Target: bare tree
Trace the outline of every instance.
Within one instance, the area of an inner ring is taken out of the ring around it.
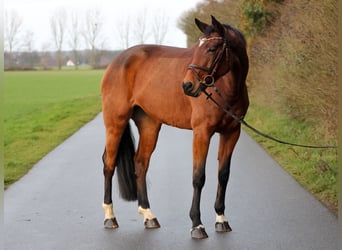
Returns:
[[[72,12],[71,15],[71,25],[69,31],[69,44],[73,51],[73,59],[75,64],[75,68],[76,70],[78,69],[78,65],[79,59],[78,50],[80,45],[80,41],[81,27],[79,20],[79,16],[76,12]]]
[[[9,67],[13,66],[13,51],[20,45],[19,40],[20,42],[20,34],[22,27],[23,20],[22,19],[18,14],[16,11],[12,10],[11,12],[7,11],[6,10],[4,19],[5,23],[4,38],[5,44],[5,48],[9,53]]]
[[[132,19],[128,16],[119,23],[116,28],[118,37],[121,43],[121,47],[124,49],[128,48],[132,38],[136,43],[145,44],[150,35],[153,35],[154,41],[157,44],[162,44],[166,36],[168,30],[169,18],[164,11],[157,11],[155,15],[153,22],[149,28],[148,24],[152,21],[147,19],[147,12],[145,8],[144,10],[136,15],[136,19],[132,22],[131,21]]]
[[[100,11],[97,9],[93,9],[95,10],[90,10],[86,13],[85,28],[83,34],[85,41],[89,46],[91,50],[90,57],[90,64],[93,68],[95,65],[95,57],[97,45],[103,43],[103,39],[101,37],[101,33],[103,22],[102,24],[102,19]]]
[[[34,41],[34,32],[30,30],[26,30],[23,37],[23,43],[22,45],[24,50],[28,52],[32,52],[33,51]]]
[[[164,11],[158,11],[158,14],[155,15],[154,21],[152,27],[152,31],[154,39],[154,42],[157,44],[161,44],[163,43],[168,30],[169,22],[169,18],[165,13]]]
[[[51,68],[50,67],[50,53],[49,51],[51,47],[49,42],[45,42],[44,44],[43,42],[41,49],[40,64],[43,70]]]
[[[117,29],[117,33],[121,43],[121,46],[123,49],[127,49],[129,46],[130,41],[130,37],[131,29],[130,31],[131,26],[129,21],[129,17],[127,15],[126,19],[119,23],[116,28]]]
[[[21,62],[22,66],[32,68],[34,67],[34,64],[37,60],[37,52],[34,52],[34,47],[33,49],[34,43],[34,34],[32,31],[28,30],[26,30],[23,36],[23,41],[22,48],[24,52],[21,56],[22,57],[22,61]]]
[[[135,24],[134,31],[135,37],[137,41],[137,43],[144,44],[148,38],[149,34],[150,35],[147,29],[147,11],[145,7],[137,16]]]
[[[50,21],[51,28],[55,46],[57,51],[57,59],[58,69],[60,70],[62,66],[62,48],[64,40],[65,31],[67,14],[65,10],[65,9],[62,8],[57,10],[51,18]]]

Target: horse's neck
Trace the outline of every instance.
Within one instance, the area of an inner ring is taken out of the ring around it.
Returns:
[[[217,90],[224,99],[232,105],[242,98],[244,89],[244,84],[240,81],[242,80],[233,77],[231,72],[230,71],[227,75],[223,76],[221,80],[216,84]]]

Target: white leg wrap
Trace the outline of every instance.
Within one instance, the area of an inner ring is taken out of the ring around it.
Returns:
[[[221,223],[222,223],[226,221],[227,221],[224,215],[217,215],[216,213],[216,222]]]
[[[110,219],[115,218],[115,216],[113,210],[113,205],[111,204],[104,204],[103,202],[102,206],[105,212],[105,219]]]
[[[144,218],[144,222],[148,219],[150,220],[156,218],[152,213],[151,209],[143,209],[140,205],[138,208],[139,215],[140,213]]]

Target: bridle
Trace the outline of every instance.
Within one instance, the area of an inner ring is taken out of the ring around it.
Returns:
[[[212,87],[213,86],[215,82],[215,78],[214,76],[216,72],[220,62],[225,52],[226,56],[226,61],[228,65],[229,63],[229,54],[230,50],[229,49],[229,45],[227,40],[221,37],[212,37],[210,38],[200,38],[200,46],[202,45],[201,44],[207,41],[214,40],[223,40],[223,44],[222,48],[217,55],[213,61],[213,62],[209,68],[195,64],[190,64],[188,67],[193,73],[200,84],[199,88],[204,89],[208,87]],[[196,69],[209,73],[202,78],[201,78],[196,70]]]

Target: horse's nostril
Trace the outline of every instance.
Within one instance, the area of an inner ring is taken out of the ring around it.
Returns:
[[[192,82],[185,82],[187,83],[183,83],[183,88],[185,92],[189,92],[193,90],[194,86]]]

